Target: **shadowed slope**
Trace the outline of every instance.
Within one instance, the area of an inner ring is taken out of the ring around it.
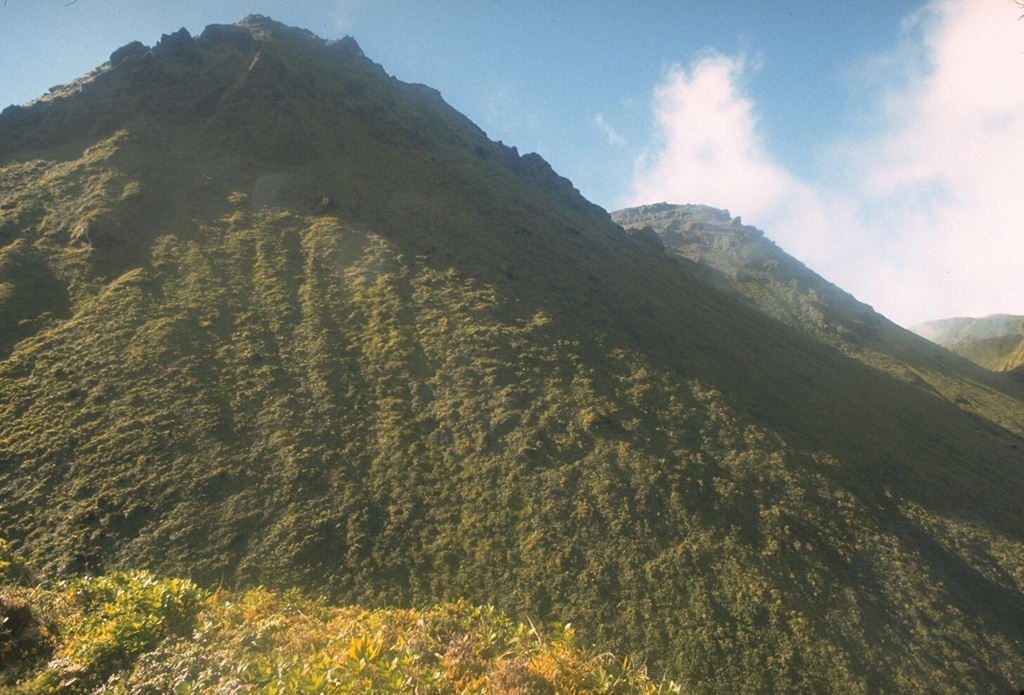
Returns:
[[[934,680],[938,692],[1010,687],[1024,667],[1024,515],[1020,514],[1024,461],[1019,435],[760,313],[622,230],[538,158],[493,142],[427,88],[398,83],[363,56],[351,40],[332,43],[257,17],[233,27],[212,27],[196,40],[178,33],[101,70],[68,93],[0,116],[0,240],[29,261],[1,266],[13,288],[48,286],[37,308],[0,304],[0,317],[21,329],[0,366],[0,528],[51,574],[141,567],[211,583],[300,585],[350,602],[420,604],[463,597],[517,615],[573,621],[587,640],[648,655],[649,663],[699,692],[896,691]]]

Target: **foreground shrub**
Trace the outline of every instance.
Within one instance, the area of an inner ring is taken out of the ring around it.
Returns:
[[[205,593],[190,582],[178,579],[158,579],[145,572],[130,572],[77,580],[34,592],[24,608],[55,615],[53,658],[0,662],[1,695],[20,695],[48,693],[137,695],[391,693],[504,695],[645,694],[680,691],[671,683],[652,683],[644,669],[608,654],[599,654],[577,645],[573,628],[561,624],[543,630],[513,622],[493,609],[458,602],[417,610],[334,607],[296,592],[277,593],[258,588],[242,592]]]
[[[38,599],[40,603],[50,603],[58,617],[59,645],[52,660],[23,688],[26,692],[75,694],[92,692],[114,674],[132,669],[137,658],[169,638],[189,636],[204,593],[189,581],[178,579],[158,579],[146,572],[135,571],[99,577],[87,577],[62,584]]]

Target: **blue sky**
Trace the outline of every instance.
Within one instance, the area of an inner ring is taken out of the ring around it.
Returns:
[[[352,34],[368,56],[401,80],[429,84],[498,141],[541,154],[590,199],[608,209],[658,201],[707,203],[741,216],[819,273],[903,325],[950,316],[1024,312],[1024,39],[1024,22],[1010,0],[733,1],[489,0],[180,0],[176,2],[141,0],[8,0],[0,9],[0,105],[22,103],[101,64],[114,49],[136,38],[149,45],[182,26],[196,34],[209,23],[229,23],[256,12],[329,38]]]

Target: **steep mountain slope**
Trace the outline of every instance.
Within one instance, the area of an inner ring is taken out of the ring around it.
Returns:
[[[1024,437],[1024,392],[1020,382],[979,369],[964,352],[960,358],[892,322],[820,276],[766,238],[762,232],[731,217],[728,212],[700,205],[671,205],[663,203],[618,211],[611,216],[635,235],[644,230],[713,286],[741,295],[762,312],[799,329],[863,363],[882,370],[907,383],[933,391],[968,412],[994,422]]]
[[[1010,371],[1024,365],[1024,317],[1000,314],[981,318],[953,318],[928,322],[911,327],[914,332],[992,371]]]
[[[0,377],[0,531],[50,575],[141,567],[210,584],[300,586],[346,601],[420,606],[449,598],[494,604],[513,617],[571,622],[599,646],[637,653],[696,692],[899,692],[927,683],[934,692],[1016,688],[1024,666],[1024,453],[1020,433],[849,356],[709,285],[699,272],[625,232],[541,160],[494,142],[425,87],[401,84],[363,56],[353,40],[328,42],[255,16],[235,25],[167,36],[153,50],[130,44],[92,75],[29,106],[0,115],[0,321],[5,328]]]

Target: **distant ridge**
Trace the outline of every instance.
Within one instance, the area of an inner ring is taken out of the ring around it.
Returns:
[[[1024,316],[997,314],[981,318],[949,318],[923,323],[910,328],[916,333],[992,371],[1011,371],[1024,365]]]
[[[759,230],[731,217],[729,212],[701,205],[674,205],[663,203],[615,211],[611,217],[628,230],[650,229],[670,253],[688,263],[696,264],[696,273],[713,286],[742,296],[760,311],[810,335],[856,359],[908,383],[928,389],[969,412],[996,419],[1000,425],[1024,437],[1024,390],[1021,383],[979,370],[969,352],[953,348],[953,342],[934,341],[959,354],[962,359],[921,338],[912,331],[900,327],[816,273],[778,247]],[[1011,347],[1003,364],[1014,365],[1012,354],[1022,338],[1018,317],[1007,317],[1005,325],[993,321],[991,330],[1017,336],[998,338],[1004,348]],[[955,319],[950,328],[959,326]]]
[[[296,588],[340,602],[417,608],[462,599],[540,626],[571,623],[583,643],[629,655],[693,693],[1007,692],[1024,684],[1024,419],[1015,383],[905,332],[784,256],[756,232],[709,208],[683,210],[683,225],[712,250],[696,261],[680,257],[656,227],[625,230],[539,157],[493,141],[428,87],[400,83],[365,56],[353,40],[326,41],[261,16],[166,36],[154,47],[130,43],[90,75],[31,104],[0,113],[0,534],[48,580],[136,568],[205,586]],[[201,649],[187,633],[166,650]],[[765,256],[710,265],[762,248]]]

